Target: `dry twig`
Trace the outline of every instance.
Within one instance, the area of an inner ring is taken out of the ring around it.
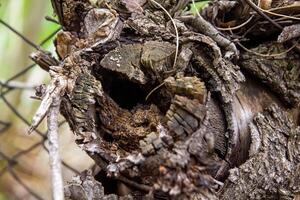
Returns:
[[[48,129],[49,151],[50,163],[51,169],[52,187],[52,191],[53,199],[56,200],[64,200],[63,184],[61,168],[61,161],[59,151],[58,127],[58,117],[61,99],[59,95],[57,95],[57,96],[53,98],[53,101],[49,109],[49,112],[47,118]]]
[[[261,16],[267,20],[276,27],[280,30],[284,29],[283,28],[283,27],[273,20],[267,15],[264,12],[260,10],[258,6],[257,6],[250,0],[244,0],[249,6]]]

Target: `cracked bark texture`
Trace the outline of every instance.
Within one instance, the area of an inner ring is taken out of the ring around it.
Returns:
[[[258,113],[254,118],[253,123],[249,124],[251,130],[252,142],[250,158],[243,164],[237,168],[232,168],[228,179],[225,183],[227,188],[221,196],[221,199],[290,199],[294,199],[294,195],[300,192],[299,172],[300,168],[299,161],[299,148],[300,141],[299,137],[300,129],[293,124],[288,118],[286,114],[276,105],[272,105],[262,113]]]
[[[247,53],[243,54],[241,62],[241,67],[245,69],[249,72],[269,86],[270,90],[272,90],[276,93],[288,104],[294,105],[298,103],[300,99],[300,78],[299,55],[296,53],[290,52],[282,55],[265,58]],[[267,43],[252,49],[257,52],[262,54],[267,53],[275,54],[277,53],[286,51],[288,49],[281,44]]]

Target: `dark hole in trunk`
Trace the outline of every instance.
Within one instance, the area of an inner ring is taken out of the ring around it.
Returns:
[[[253,48],[257,47],[263,43],[273,41],[275,40],[276,42],[279,32],[275,31],[276,32],[267,33],[258,37],[256,36],[258,35],[249,35],[248,38],[249,40],[241,43],[247,48]],[[268,29],[267,26],[266,29]]]
[[[166,113],[170,105],[171,101],[171,97],[169,93],[162,87],[152,93],[146,101],[147,95],[157,86],[161,83],[148,83],[144,85],[128,80],[119,73],[113,72],[103,69],[97,69],[95,72],[95,76],[99,78],[102,84],[103,89],[120,107],[124,109],[131,110],[138,105],[149,105],[154,104],[162,111],[160,112]]]
[[[119,75],[119,74],[105,70],[101,70],[100,75],[101,73],[101,81],[104,91],[122,108],[130,110],[139,104],[146,104],[145,99],[147,95],[146,91],[140,86],[143,86],[128,80],[127,80]]]
[[[139,86],[131,82],[125,81],[120,79],[116,79],[111,83],[109,94],[111,98],[123,108],[127,109],[131,109],[139,103],[145,103],[144,101],[146,96],[145,92],[138,87]]]
[[[118,181],[109,177],[107,177],[105,172],[103,170],[99,172],[95,177],[96,180],[100,182],[101,182],[101,183],[104,188],[104,193],[107,194],[117,194],[118,192],[118,187],[117,183]]]

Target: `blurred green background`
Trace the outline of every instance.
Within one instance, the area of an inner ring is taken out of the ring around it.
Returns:
[[[50,1],[36,0],[0,0],[0,18],[21,33],[26,37],[36,44],[38,44],[51,33],[59,27],[58,25],[47,21],[43,18],[47,15],[53,16]],[[0,80],[4,81],[8,79],[25,68],[32,63],[28,56],[34,49],[23,41],[20,37],[13,33],[2,24],[0,24]],[[12,126],[5,132],[0,134],[0,151],[9,156],[13,155],[32,144],[40,139],[36,136],[30,137],[25,136],[27,128],[5,105],[2,99],[0,99],[0,121],[12,122]],[[29,98],[35,91],[32,90],[16,90],[5,96],[7,100],[29,120],[39,103]],[[0,199],[21,199],[19,198],[31,199],[14,181],[6,172],[0,179]],[[16,81],[26,84],[33,85],[37,85],[47,81],[49,79],[47,74],[36,66],[25,74],[19,77]],[[26,179],[27,185],[33,185],[31,180],[36,178],[34,174],[30,172],[29,163],[35,163],[36,152],[34,156],[30,155],[23,156],[20,162],[24,162],[24,165],[13,167],[21,178]],[[42,46],[43,48],[53,52],[54,50],[52,39]],[[0,158],[0,169],[6,166],[7,162]],[[40,192],[41,195],[46,197],[46,192]]]
[[[33,43],[38,44],[45,38],[59,27],[58,25],[44,19],[45,15],[53,16],[53,14],[50,1],[34,0],[1,0],[0,13],[0,18],[33,42]],[[27,44],[19,37],[8,29],[2,24],[0,24],[0,80],[3,81],[7,80],[18,72],[24,69],[33,62],[28,57],[30,53],[34,51],[34,48]],[[31,85],[37,85],[46,80],[47,78],[47,74],[37,67],[35,67],[27,73],[18,78],[17,81]],[[13,105],[29,108],[24,110],[26,118],[31,114],[32,100],[27,98],[21,95],[25,93],[16,91],[12,94],[8,95],[8,99]],[[0,101],[0,108],[2,112],[0,114],[0,120],[9,119],[14,116],[7,115],[7,110],[2,101]],[[52,52],[54,51],[53,40],[50,40],[42,47]]]

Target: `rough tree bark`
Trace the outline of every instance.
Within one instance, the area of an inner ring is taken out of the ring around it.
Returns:
[[[38,56],[34,58],[44,69],[48,70],[54,80],[58,78],[66,83],[59,92],[63,95],[60,109],[77,138],[76,143],[94,159],[98,170],[84,172],[73,180],[66,188],[65,194],[68,199],[243,199],[293,199],[300,191],[300,145],[299,110],[300,88],[300,71],[299,54],[294,50],[275,56],[261,56],[257,54],[284,52],[288,48],[284,45],[262,40],[252,51],[257,51],[255,55],[237,48],[233,42],[212,26],[221,12],[231,12],[250,13],[250,8],[241,3],[233,1],[215,1],[201,13],[209,22],[205,18],[186,14],[183,9],[191,2],[184,0],[172,1],[148,0],[97,1],[96,5],[87,0],[52,0],[53,7],[63,28],[57,35],[55,43],[59,61],[48,55]],[[209,11],[214,9],[218,12],[212,19]],[[253,35],[261,34],[262,29],[254,30]],[[178,39],[175,34],[174,25],[179,35]],[[256,22],[262,19],[255,15]]]

